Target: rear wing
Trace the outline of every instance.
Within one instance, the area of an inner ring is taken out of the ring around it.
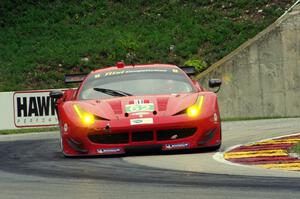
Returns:
[[[195,67],[191,66],[183,66],[179,68],[184,71],[188,76],[191,76],[196,74],[196,70]]]
[[[64,82],[67,83],[79,83],[83,81],[87,75],[88,74],[66,74],[64,77]]]

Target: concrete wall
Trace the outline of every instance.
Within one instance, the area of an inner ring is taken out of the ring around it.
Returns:
[[[300,5],[297,5],[294,9],[255,37],[247,42],[202,73],[197,77],[202,85],[206,86],[209,78],[219,78],[223,80],[223,84],[219,94],[219,101],[222,118],[241,118],[264,117],[274,117],[279,116],[283,117],[300,116]]]

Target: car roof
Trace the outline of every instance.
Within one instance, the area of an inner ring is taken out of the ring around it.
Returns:
[[[139,68],[137,69],[146,68],[151,68],[155,67],[160,68],[174,68],[178,69],[179,68],[175,65],[167,64],[138,64],[136,65],[125,65],[124,67],[120,68],[116,67],[118,66],[113,66],[97,69],[92,71],[92,73],[95,73],[108,71],[115,70],[130,69]]]

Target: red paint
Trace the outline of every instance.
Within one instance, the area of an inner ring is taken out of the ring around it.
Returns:
[[[265,144],[267,145],[262,145],[246,146],[242,146],[234,149],[229,152],[240,152],[253,151],[270,150],[278,150],[282,149],[284,150],[288,149],[294,145],[295,144]]]
[[[122,62],[117,62],[116,66],[118,67],[116,68],[124,68],[125,66],[126,65]]]

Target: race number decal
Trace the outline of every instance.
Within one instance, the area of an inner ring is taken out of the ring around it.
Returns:
[[[128,113],[140,112],[149,111],[149,112],[154,111],[154,104],[152,103],[147,103],[145,104],[130,104],[125,106],[125,111]]]

